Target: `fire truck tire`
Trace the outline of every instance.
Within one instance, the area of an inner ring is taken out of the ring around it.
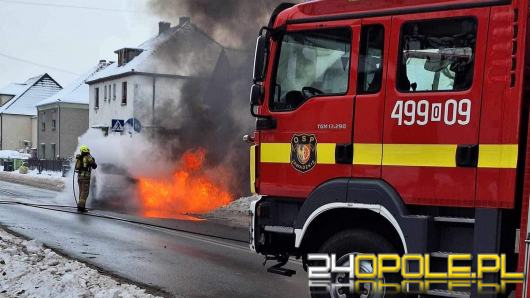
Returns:
[[[347,260],[346,254],[357,253],[368,253],[372,254],[385,253],[397,253],[398,250],[387,240],[378,234],[367,230],[357,229],[351,229],[342,231],[330,237],[319,249],[319,253],[336,254],[337,264],[340,264],[341,258]],[[322,293],[322,291],[315,292],[312,289],[311,296],[316,298],[333,297],[379,297],[391,297],[382,293],[370,293],[366,295],[342,295],[339,293]],[[394,276],[385,276],[385,280],[390,280],[399,282],[400,277]]]

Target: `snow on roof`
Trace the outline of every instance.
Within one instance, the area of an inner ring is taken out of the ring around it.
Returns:
[[[0,150],[0,159],[27,159],[31,157],[31,155],[30,154],[26,154],[11,150]]]
[[[71,83],[66,87],[60,91],[45,99],[37,104],[36,107],[41,106],[58,102],[66,103],[83,104],[89,104],[89,87],[85,82],[93,77],[99,72],[103,70],[109,66],[113,62],[106,62],[102,61],[85,73],[80,76]]]
[[[88,84],[92,83],[132,72],[139,72],[190,77],[206,76],[210,75],[222,50],[222,46],[216,42],[201,30],[189,21],[180,25],[171,28],[154,37],[135,48],[143,51],[137,56],[126,64],[120,66],[116,62],[87,81]]]
[[[7,85],[2,88],[0,88],[0,94],[4,95],[8,95],[17,96],[19,95],[28,88],[28,85],[23,83],[12,83]]]
[[[11,83],[7,85],[0,89],[0,94],[19,96],[30,88],[40,77],[44,76],[44,74],[30,78],[23,83]]]
[[[36,104],[46,98],[58,92],[62,87],[46,73],[29,79],[24,84],[25,86],[21,92],[6,103],[0,107],[0,114],[26,115],[31,116],[37,115]]]

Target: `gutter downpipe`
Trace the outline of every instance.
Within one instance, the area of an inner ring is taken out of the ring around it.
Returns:
[[[152,121],[153,137],[156,138],[156,123],[155,108],[156,90],[156,76],[153,75],[152,97]]]
[[[55,156],[54,159],[56,159],[56,156],[61,156],[61,102],[59,99],[58,104],[58,129],[57,127],[58,135],[58,151]]]

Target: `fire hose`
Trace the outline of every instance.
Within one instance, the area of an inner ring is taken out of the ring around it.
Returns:
[[[128,223],[135,224],[142,226],[156,228],[173,231],[206,237],[222,240],[226,240],[236,242],[248,244],[248,240],[244,240],[235,238],[226,237],[208,233],[197,232],[176,227],[170,227],[166,225],[162,225],[138,220],[110,215],[99,212],[84,213],[83,216],[86,216],[111,220],[116,221]],[[75,208],[77,207],[59,205],[45,204],[36,204],[28,203],[17,201],[10,201],[0,200],[0,205],[15,205],[58,212],[65,213],[78,214],[78,212],[68,210],[68,208]]]
[[[76,206],[80,205],[78,203],[78,202],[75,189],[75,176],[76,172],[75,170],[72,174],[72,186],[74,199],[76,203]]]

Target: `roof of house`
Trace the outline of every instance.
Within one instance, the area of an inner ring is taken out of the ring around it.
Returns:
[[[202,77],[210,75],[214,69],[218,58],[222,50],[222,46],[189,21],[187,21],[177,26],[172,27],[154,37],[135,48],[143,50],[140,54],[127,63],[120,66],[116,62],[87,81],[88,85],[135,73],[144,73],[176,76],[185,77]]]
[[[36,104],[46,98],[60,91],[62,88],[52,77],[47,74],[44,74],[30,78],[22,84],[11,84],[1,89],[2,90],[8,90],[5,92],[18,93],[9,95],[16,95],[3,105],[0,108],[0,114],[26,115],[31,116],[37,115]]]
[[[54,103],[65,103],[84,104],[89,105],[89,87],[86,83],[87,80],[89,80],[97,74],[97,73],[102,71],[109,66],[112,62],[101,61],[98,65],[94,66],[88,71],[80,76],[62,90],[43,100],[36,104],[37,107],[46,105]]]
[[[28,88],[28,85],[24,83],[11,83],[1,88],[0,89],[0,95],[8,95],[17,96],[19,95]]]

